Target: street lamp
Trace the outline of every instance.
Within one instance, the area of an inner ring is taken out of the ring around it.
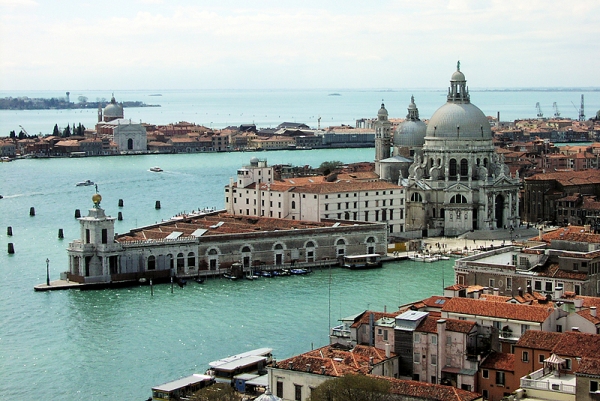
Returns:
[[[47,286],[50,286],[49,269],[49,260],[47,257],[46,261],[47,269],[47,281],[46,279]]]

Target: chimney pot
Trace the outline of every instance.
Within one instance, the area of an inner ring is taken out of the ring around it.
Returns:
[[[597,308],[595,306],[591,306],[593,307],[590,307],[590,312],[591,316],[596,317],[597,315]]]

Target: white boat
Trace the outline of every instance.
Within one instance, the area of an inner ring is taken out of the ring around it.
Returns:
[[[94,182],[90,180],[85,180],[87,181],[79,182],[75,185],[77,186],[89,186],[94,185]]]
[[[153,172],[163,172],[163,169],[159,168],[161,167],[155,166],[153,168],[152,166],[149,170]]]
[[[439,256],[435,255],[431,255],[433,256],[428,256],[424,258],[423,257],[423,261],[429,263],[434,262],[439,260]]]

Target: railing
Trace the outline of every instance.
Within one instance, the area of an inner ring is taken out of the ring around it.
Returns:
[[[548,374],[544,375],[544,369],[539,369],[529,375],[529,378],[525,377],[520,379],[520,387],[548,391],[554,391],[571,394],[576,394],[576,386],[574,385],[566,384],[561,381],[559,377],[554,377]],[[547,377],[546,380],[542,378]]]
[[[331,335],[337,337],[350,338],[351,334],[351,331],[347,329],[344,329],[343,326],[336,326],[331,329]]]

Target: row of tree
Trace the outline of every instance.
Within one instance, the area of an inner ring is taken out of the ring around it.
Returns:
[[[85,126],[80,123],[76,126],[74,123],[71,128],[70,124],[61,130],[56,123],[55,124],[52,135],[63,138],[67,138],[73,136],[83,136],[85,131]],[[13,130],[11,130],[9,136],[12,139],[19,139],[33,138],[38,137],[35,135],[29,135],[22,129],[17,136],[16,132]]]

